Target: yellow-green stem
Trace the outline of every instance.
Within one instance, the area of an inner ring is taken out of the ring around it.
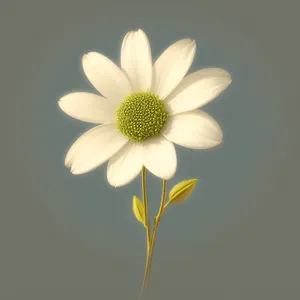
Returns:
[[[143,197],[145,209],[145,224],[147,236],[147,257],[145,269],[144,278],[140,295],[139,299],[142,299],[142,297],[147,287],[150,278],[151,266],[153,257],[153,253],[155,244],[157,230],[160,220],[160,219],[163,214],[165,209],[166,191],[167,181],[163,180],[162,192],[161,199],[160,207],[157,215],[154,220],[154,225],[152,235],[150,235],[150,229],[148,217],[147,195],[146,194],[146,170],[143,166],[142,173],[142,181]]]
[[[146,169],[143,165],[142,170],[142,187],[143,197],[145,217],[145,225],[147,237],[147,252],[149,252],[150,242],[150,232],[151,232],[149,223],[148,212],[148,203],[147,199],[146,182]]]
[[[157,229],[162,215],[163,215],[164,211],[164,206],[166,198],[166,193],[167,181],[165,180],[163,180],[162,192],[161,199],[160,207],[157,215],[154,220],[154,225],[149,252],[148,259],[148,265],[146,268],[147,270],[145,284],[145,288],[146,288],[150,278],[151,268],[154,250],[156,238]]]
[[[142,170],[142,190],[144,206],[144,214],[146,232],[147,240],[147,253],[145,270],[144,274],[144,278],[141,291],[140,294],[139,299],[142,299],[142,297],[146,287],[146,281],[148,272],[149,264],[150,245],[151,243],[151,232],[149,223],[148,212],[148,203],[147,199],[146,182],[146,169],[143,165]]]

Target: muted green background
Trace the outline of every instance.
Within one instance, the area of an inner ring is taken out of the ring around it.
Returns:
[[[233,79],[232,85],[218,98],[204,107],[220,124],[224,132],[224,142],[220,147],[207,151],[198,151],[176,147],[178,155],[178,170],[168,187],[184,179],[196,177],[200,179],[196,190],[187,202],[170,208],[160,224],[148,299],[203,299],[207,300],[274,299],[300,299],[299,186],[299,49],[299,5],[297,1],[255,0],[251,1],[171,0],[135,1],[7,0],[1,2],[0,13],[1,53],[1,100],[2,142],[0,232],[0,299],[24,300],[136,299],[141,285],[144,265],[145,238],[143,227],[132,217],[131,200],[133,194],[140,195],[140,176],[128,186],[116,189],[107,184],[105,165],[86,175],[72,176],[63,164],[64,156],[71,143],[91,125],[69,118],[58,109],[57,102],[61,96],[71,91],[94,91],[82,72],[81,58],[84,53],[93,50],[100,52],[118,62],[121,40],[128,30],[143,28],[151,40],[153,56],[157,57],[170,43],[189,36],[197,41],[197,54],[191,71],[206,67],[219,67],[231,72]],[[158,206],[161,181],[149,175],[150,212],[154,214]]]

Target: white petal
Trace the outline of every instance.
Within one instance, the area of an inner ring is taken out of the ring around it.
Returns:
[[[89,53],[84,55],[82,61],[83,65],[83,69],[87,77],[97,90],[105,97],[109,99],[118,103],[122,100],[129,94],[133,91],[129,80],[122,70],[115,64],[109,59],[105,56],[99,53],[93,52]]]
[[[107,176],[109,183],[113,186],[117,187],[125,185],[129,183],[134,180],[141,170],[143,163],[143,156],[142,148],[141,144],[135,143],[129,141],[124,147],[109,160],[107,170]]]
[[[115,124],[104,124],[93,128],[87,132],[77,139],[68,152],[65,161],[65,165],[71,168],[71,172],[74,174],[80,174],[88,172],[101,165],[111,157],[117,152],[127,143],[128,139],[117,131]]]
[[[232,80],[230,74],[226,71],[221,69],[215,68],[210,68],[206,69],[200,70],[193,73],[184,78],[174,91],[164,100],[167,105],[169,113],[173,114],[193,110],[202,106],[212,100],[224,91],[228,87]]]
[[[168,121],[162,134],[169,140],[179,145],[190,148],[195,149],[205,149],[213,147],[221,143],[222,141],[222,131],[221,129],[214,119],[204,112],[199,110],[194,110],[196,111],[187,112],[172,116]]]
[[[144,164],[147,169],[156,176],[167,180],[173,177],[176,171],[177,163],[176,151],[173,143],[164,138],[161,134],[160,136],[147,139],[143,144],[144,160]]]
[[[188,39],[184,39],[176,42],[166,49],[157,60],[153,68],[153,76],[152,91],[157,94],[163,99],[167,97],[179,83],[186,74],[190,67],[194,58],[196,49],[196,45],[194,40]]]
[[[143,31],[139,29],[138,31],[131,31],[124,37],[121,49],[121,65],[122,69],[126,72],[131,82],[133,87],[133,91],[138,91],[142,90],[146,91],[151,88],[152,78],[152,61],[151,50],[150,46],[149,41],[146,35]]]
[[[78,119],[82,121],[94,123],[108,123],[115,122],[116,116],[116,111],[117,105],[113,102],[108,100],[103,97],[94,94],[82,92],[77,92],[68,94],[62,97],[58,103],[60,108],[67,114],[74,118]]]

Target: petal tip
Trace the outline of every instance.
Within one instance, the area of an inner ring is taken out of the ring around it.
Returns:
[[[82,60],[85,61],[89,58],[91,58],[91,56],[94,56],[99,54],[99,53],[91,51],[92,52],[90,52],[83,54]]]
[[[228,71],[224,70],[223,69],[224,75],[222,76],[228,80],[228,86],[232,81],[232,77],[230,73]]]
[[[188,45],[188,46],[190,50],[190,55],[194,56],[196,51],[196,41],[191,39],[191,41]]]
[[[190,43],[194,40],[191,38],[186,38],[182,40],[185,41],[188,43]]]
[[[110,185],[115,188],[121,187],[122,186],[126,184],[121,184],[116,181],[112,180],[113,179],[109,176],[107,176],[107,180]]]
[[[107,171],[106,177],[108,182],[112,187],[116,188],[117,186],[116,182],[112,180],[111,176],[109,171]]]
[[[70,159],[68,158],[66,158],[64,162],[65,167],[70,168],[71,168],[71,166],[72,164]]]
[[[114,189],[115,188],[118,188],[123,186],[127,184],[125,183],[117,183],[113,184]]]
[[[165,178],[162,179],[169,180],[175,175],[176,172],[176,168],[175,171],[171,173],[167,174],[166,174]]]
[[[189,39],[190,41],[189,40],[189,45],[194,48],[196,45],[196,40],[194,39]]]
[[[59,99],[57,103],[59,107],[59,108],[63,110],[62,107],[62,99],[63,98]]]
[[[57,103],[58,107],[64,112],[66,113],[66,105],[67,107],[65,100],[64,102],[65,98],[64,100],[65,97],[62,97]]]
[[[133,181],[136,177],[136,175],[134,178],[127,180],[123,181],[117,180],[112,180],[112,178],[111,177],[107,175],[107,178],[108,182],[112,187],[117,188],[122,187],[128,184]]]
[[[74,175],[79,175],[83,173],[79,171],[81,170],[75,168],[71,168],[70,172]]]
[[[223,138],[221,137],[220,139],[215,141],[215,145],[212,147],[215,147],[223,144]]]

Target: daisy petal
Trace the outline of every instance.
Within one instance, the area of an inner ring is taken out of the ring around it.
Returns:
[[[100,96],[94,94],[82,92],[74,92],[66,95],[62,97],[58,103],[60,108],[67,114],[76,119],[87,122],[96,123],[106,123],[115,122],[116,116],[116,109],[117,107],[115,103],[108,100]]]
[[[176,42],[166,49],[157,60],[154,65],[153,70],[153,76],[152,91],[157,94],[163,99],[167,97],[179,83],[186,74],[189,69],[191,65],[195,55],[196,47],[195,41],[188,39],[184,39]]]
[[[212,100],[220,94],[228,87],[232,80],[230,74],[226,71],[221,69],[215,68],[210,68],[206,69],[200,70],[189,75],[185,78],[182,81],[172,93],[165,100],[168,110],[170,114],[175,114],[196,109],[204,105]]]
[[[122,69],[126,72],[132,84],[134,92],[142,90],[146,91],[151,88],[152,76],[152,61],[151,50],[150,46],[149,41],[146,35],[143,31],[139,29],[138,31],[131,31],[124,37],[121,49],[121,65]]]
[[[142,148],[141,144],[136,143],[132,142],[128,142],[122,149],[109,160],[107,170],[107,177],[109,182],[112,186],[117,187],[125,185],[134,180],[141,170],[143,163]]]
[[[129,80],[122,70],[115,64],[109,59],[105,56],[99,53],[93,52],[84,55],[82,61],[84,71],[88,79],[101,94],[112,101],[116,101],[118,103],[122,100],[129,94],[133,91]]]
[[[65,161],[65,165],[71,168],[71,172],[74,174],[80,174],[85,173],[94,169],[102,164],[106,161],[122,148],[128,141],[128,139],[119,133],[116,129],[115,124],[103,124],[95,127],[88,131],[76,140],[68,152]]]
[[[144,164],[147,169],[156,176],[167,180],[173,177],[176,171],[177,164],[177,160],[175,148],[172,142],[171,142],[166,139],[161,135],[157,137],[150,138],[143,143],[144,160]]]
[[[163,135],[169,140],[177,144],[188,148],[197,149],[205,149],[214,147],[222,142],[222,131],[221,129],[214,119],[204,112],[199,110],[194,110],[196,111],[187,112],[172,116],[168,121],[164,130]]]

